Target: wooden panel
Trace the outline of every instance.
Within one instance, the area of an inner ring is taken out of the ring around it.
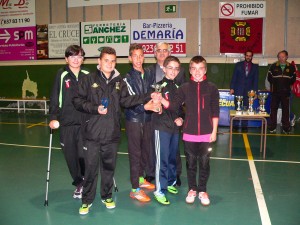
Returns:
[[[50,19],[49,0],[45,0],[43,1],[37,1],[35,2],[36,12],[36,24],[40,25],[43,24],[48,24],[50,23]]]
[[[181,9],[181,18],[186,18],[186,22],[187,24],[186,28],[187,36],[186,40],[187,46],[186,45],[187,51],[187,57],[191,57],[198,54],[199,47],[198,43],[199,43],[198,39],[199,27],[198,19],[199,3],[197,2],[182,2],[180,3]]]
[[[121,7],[121,19],[124,20],[134,19],[138,19],[138,4],[123,4]]]
[[[66,18],[66,14],[67,10],[66,5],[67,0],[51,0],[52,4],[52,9],[51,16],[52,14],[52,19],[51,23],[65,23],[67,22]]]
[[[101,21],[101,6],[87,6],[89,7],[85,7],[85,22],[92,21]]]
[[[299,46],[300,40],[300,31],[299,27],[300,21],[300,15],[299,11],[300,7],[300,1],[298,0],[289,0],[288,9],[288,14],[287,33],[287,51],[289,52],[289,56],[300,56],[300,50]],[[295,62],[298,63],[300,62]]]
[[[158,4],[156,3],[142,3],[140,7],[141,11],[140,13],[141,17],[140,19],[153,19],[158,18]]]
[[[68,23],[80,22],[83,21],[83,7],[71,7],[73,8],[68,8]]]
[[[119,5],[107,5],[103,6],[103,21],[112,20],[119,20]]]
[[[272,0],[267,0],[266,17],[268,19],[264,19],[266,28],[265,39],[265,55],[268,57],[276,57],[277,53],[281,50],[284,49],[284,26],[285,26],[284,22],[285,12],[284,5],[284,1],[278,1],[278,3],[274,4]]]

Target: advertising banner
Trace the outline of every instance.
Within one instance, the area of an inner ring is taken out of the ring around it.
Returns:
[[[220,53],[243,53],[250,48],[254,53],[262,54],[263,22],[263,18],[258,18],[256,19],[239,20],[225,19],[219,19],[220,43]]]
[[[62,24],[49,24],[48,27],[48,38],[49,54],[49,58],[64,58],[65,56],[65,49],[70,45],[80,45],[80,27],[79,23],[64,23]]]
[[[35,0],[28,0],[24,1],[20,0],[1,0],[0,3],[0,61],[9,60],[31,60],[36,59],[36,31],[35,8]]]
[[[144,49],[144,53],[146,57],[153,57],[155,44],[159,42],[165,42],[169,43],[172,49],[171,51],[173,56],[179,56],[186,57],[186,18],[181,18],[179,19],[155,19],[135,20],[131,20],[131,43],[138,43],[142,45]]]
[[[130,43],[130,20],[117,20],[115,21],[108,21],[88,22],[84,22],[80,23],[81,29],[80,27],[81,33],[81,45],[83,49],[84,49],[86,53],[86,57],[99,57],[101,49],[106,46],[113,47],[116,51],[118,56],[128,56],[129,47]]]
[[[9,28],[18,27],[35,26],[36,22],[35,17],[35,0],[1,0],[0,3],[0,28]]]
[[[0,29],[0,61],[21,60],[36,60],[36,26],[32,27],[22,27],[10,28]]]

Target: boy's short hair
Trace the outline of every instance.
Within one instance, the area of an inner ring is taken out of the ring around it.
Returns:
[[[154,50],[155,53],[157,49],[162,45],[167,45],[167,48],[170,53],[171,49],[171,48],[169,43],[165,42],[159,42],[155,45]]]
[[[179,59],[177,57],[173,56],[168,56],[164,61],[163,66],[166,67],[169,63],[173,61],[178,63],[180,67],[180,63],[181,64]]]
[[[190,67],[192,63],[197,63],[195,64],[203,63],[204,63],[204,64],[207,69],[207,63],[204,57],[200,56],[194,56],[190,61],[189,65]]]
[[[101,59],[105,53],[106,54],[115,55],[116,57],[116,52],[114,48],[110,47],[103,47],[101,50],[99,58]]]
[[[84,56],[85,56],[85,52],[82,47],[81,47],[77,45],[71,45],[67,47],[65,51],[65,57],[74,56],[81,54],[79,55]]]
[[[278,52],[277,57],[278,58],[280,53],[284,53],[288,58],[288,52],[285,50],[281,50],[283,51]]]
[[[136,43],[132,43],[134,44],[130,44],[129,51],[129,56],[131,56],[133,51],[136,50],[142,50],[144,53],[144,50],[143,48],[140,44]]]

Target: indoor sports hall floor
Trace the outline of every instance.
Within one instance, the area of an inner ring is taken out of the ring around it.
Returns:
[[[149,193],[152,198],[151,203],[143,204],[129,198],[130,184],[126,138],[124,134],[120,145],[115,179],[120,192],[112,193],[118,207],[109,211],[101,202],[98,194],[89,214],[81,217],[78,213],[81,202],[72,198],[72,193],[74,189],[71,185],[71,180],[59,145],[58,132],[54,133],[53,137],[49,191],[49,205],[44,207],[45,197],[49,139],[48,117],[38,112],[31,112],[18,114],[14,112],[1,112],[0,113],[0,176],[1,180],[0,191],[1,200],[0,205],[1,216],[0,217],[0,225],[62,225],[69,224],[76,225],[80,224],[141,225],[188,225],[192,224],[203,225],[300,225],[300,124],[297,122],[292,135],[268,134],[266,160],[263,160],[259,151],[260,139],[258,128],[251,128],[248,133],[233,133],[233,156],[229,159],[229,127],[219,127],[218,140],[213,149],[211,160],[211,174],[208,185],[208,190],[212,204],[208,207],[201,206],[198,200],[192,205],[185,204],[185,197],[187,190],[186,172],[183,168],[182,183],[178,195],[168,195],[171,205],[163,206],[153,200],[153,194]],[[183,166],[186,161],[183,157]],[[183,156],[182,143],[181,152]]]

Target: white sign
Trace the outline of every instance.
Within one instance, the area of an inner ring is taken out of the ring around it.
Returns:
[[[0,0],[0,28],[7,28],[24,27],[36,26],[35,13],[35,0]]]
[[[81,22],[81,45],[83,49],[84,49],[86,53],[86,57],[99,57],[101,48],[107,46],[112,47],[116,50],[117,56],[128,56],[129,47],[130,41],[130,20],[118,20],[114,21],[109,21],[87,22]]]
[[[64,58],[65,56],[65,49],[70,45],[80,45],[80,28],[79,23],[66,23],[62,24],[49,24],[48,27],[49,54],[49,58]]]
[[[68,7],[81,7],[86,6],[103,5],[122,4],[140,3],[159,2],[169,2],[170,4],[170,0],[100,0],[84,0],[86,1],[80,0],[68,0]],[[181,1],[194,1],[192,0],[178,0]],[[195,1],[197,0],[193,0]]]
[[[245,2],[220,2],[219,5],[219,18],[262,18],[266,16],[266,2],[264,1],[249,1]]]
[[[138,43],[142,45],[144,49],[144,54],[149,57],[153,57],[154,49],[155,44],[159,42],[168,42],[172,49],[172,55],[179,56],[186,56],[186,18],[174,19],[169,19],[157,19],[135,20],[131,20],[131,43]]]

